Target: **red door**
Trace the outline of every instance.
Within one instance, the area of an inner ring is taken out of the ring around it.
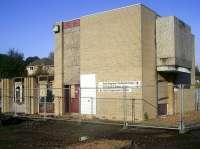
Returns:
[[[71,95],[70,110],[70,112],[75,113],[79,113],[79,86],[81,85],[75,85],[74,91],[71,93],[75,95]]]

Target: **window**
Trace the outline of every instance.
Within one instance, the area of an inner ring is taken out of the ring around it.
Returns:
[[[32,67],[31,65],[30,70],[33,70],[33,66]]]
[[[20,101],[20,87],[18,87],[20,86],[16,87],[16,101]]]

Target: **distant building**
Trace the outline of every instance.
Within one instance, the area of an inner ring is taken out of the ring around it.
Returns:
[[[50,59],[39,59],[41,60],[37,60],[29,64],[26,68],[28,75],[28,76],[41,75],[43,74],[48,75],[53,75],[54,73],[54,67],[52,62],[50,61],[48,60]],[[35,74],[37,73],[43,73],[41,74]]]

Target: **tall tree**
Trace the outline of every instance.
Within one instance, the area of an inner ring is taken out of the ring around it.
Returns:
[[[54,64],[54,52],[50,52],[48,56],[48,59],[52,62],[50,63]]]
[[[0,54],[0,78],[8,78],[24,76],[26,75],[25,63],[23,59],[23,53],[19,53],[17,50],[13,49],[9,49],[9,50],[6,56],[5,54]]]
[[[8,50],[7,54],[9,57],[23,61],[24,55],[24,54],[17,51],[16,49],[12,48]]]
[[[33,62],[37,60],[41,60],[40,59],[38,56],[34,56],[32,57],[27,57],[25,61],[26,66]]]
[[[200,76],[200,72],[198,66],[195,67],[195,72],[196,76]]]
[[[196,80],[200,80],[200,72],[198,66],[196,66],[195,69],[195,74]]]

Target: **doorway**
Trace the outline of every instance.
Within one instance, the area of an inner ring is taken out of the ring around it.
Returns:
[[[159,116],[166,115],[167,115],[167,104],[165,103],[163,104],[158,104],[158,114]]]
[[[64,88],[64,101],[65,109],[65,113],[79,113],[79,91],[80,85],[78,84],[74,85],[65,85]]]
[[[69,109],[70,97],[70,85],[65,85],[64,88],[64,108],[65,106],[64,111],[65,113],[69,113]]]

